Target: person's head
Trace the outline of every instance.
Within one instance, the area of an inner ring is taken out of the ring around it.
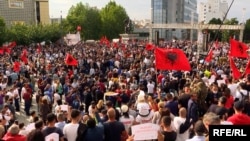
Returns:
[[[186,108],[183,107],[179,109],[179,116],[183,118],[186,118],[187,112]]]
[[[104,101],[103,100],[99,100],[97,106],[99,108],[100,108],[104,105]]]
[[[230,97],[231,93],[231,90],[229,88],[225,88],[223,92],[224,96],[226,97]]]
[[[206,129],[202,121],[203,120],[199,120],[195,123],[194,127],[194,131],[197,136],[204,136],[204,134],[206,131]]]
[[[56,101],[57,103],[57,105],[62,105],[62,103],[63,103],[61,99],[60,99]]]
[[[215,114],[219,116],[221,120],[226,120],[228,114],[227,113],[227,112],[224,107],[217,107],[215,110]]]
[[[163,102],[159,102],[157,106],[158,106],[159,112],[160,112],[164,109],[165,105],[165,103]]]
[[[3,137],[5,133],[5,129],[3,125],[0,125],[0,138],[2,138]]]
[[[47,120],[48,124],[54,124],[56,121],[56,115],[52,113],[49,113],[47,116]]]
[[[223,106],[224,108],[225,103],[226,105],[227,99],[225,96],[223,96],[219,98],[218,104],[219,106]]]
[[[41,130],[34,129],[36,130],[32,130],[27,136],[27,137],[26,141],[45,141],[45,138]]]
[[[65,118],[64,119],[64,114],[63,113],[59,113],[57,116],[57,121],[59,122],[63,122]]]
[[[20,130],[18,125],[14,124],[12,124],[8,130],[9,133],[13,136],[18,135]]]
[[[170,127],[171,125],[171,117],[169,116],[165,116],[163,117],[162,117],[161,121],[161,125],[164,127]]]
[[[116,112],[115,114],[115,109],[113,108],[109,108],[111,109],[108,109],[107,113],[109,120],[115,120]]]
[[[113,108],[113,103],[111,101],[107,101],[106,103],[107,109],[112,108]]]
[[[7,121],[6,122],[5,116],[2,115],[4,114],[0,115],[0,125],[1,125],[5,126]]]
[[[203,123],[208,131],[209,128],[209,125],[220,125],[220,120],[219,116],[214,113],[210,112],[208,113],[206,113],[203,117]]]
[[[92,128],[96,127],[96,123],[95,119],[91,118],[90,117],[87,121],[87,124],[88,128]]]
[[[39,120],[39,118],[40,117],[36,116],[34,117],[33,118],[33,122],[35,122]]]
[[[173,95],[171,93],[167,93],[166,97],[168,101],[171,100],[173,100]]]
[[[191,91],[189,83],[188,85],[187,83],[184,87],[184,93],[186,94],[190,94]]]
[[[129,118],[129,113],[128,115],[129,109],[127,105],[122,105],[121,108],[121,112],[124,117]]]
[[[36,112],[35,111],[31,111],[30,114],[33,118],[34,117],[36,116]]]
[[[20,130],[24,128],[24,123],[21,123],[18,125]]]
[[[41,120],[39,120],[35,122],[35,129],[37,129],[42,130],[44,125],[44,122]]]
[[[71,115],[72,120],[79,121],[81,116],[81,112],[79,110],[73,109],[72,108]]]
[[[244,109],[244,103],[241,101],[237,101],[235,102],[234,103],[234,109],[235,113],[242,113],[242,112]]]

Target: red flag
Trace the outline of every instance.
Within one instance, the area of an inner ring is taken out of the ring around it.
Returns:
[[[247,52],[248,48],[246,44],[243,43],[235,40],[234,39],[230,39],[230,56],[234,57],[247,58],[248,58],[248,54]]]
[[[236,66],[232,58],[230,58],[230,65],[232,73],[234,79],[239,79],[241,77],[241,73],[240,72]]]
[[[25,62],[23,63],[28,64],[28,60],[27,55],[26,53],[22,53],[20,58],[22,62]]]
[[[12,48],[16,46],[16,42],[12,42],[7,46],[10,48]]]
[[[245,70],[244,75],[246,75],[250,74],[250,60],[249,60],[246,66]]]
[[[67,54],[65,59],[65,63],[70,66],[77,66],[78,65],[78,61],[72,56],[69,54]]]
[[[18,62],[14,62],[13,67],[13,71],[18,72],[20,71],[20,63]]]
[[[211,62],[211,61],[213,57],[213,50],[211,48],[206,58],[205,59],[206,62]]]
[[[155,51],[155,57],[156,67],[157,69],[166,70],[183,70],[190,71],[191,69],[191,67],[187,58],[183,51],[179,49],[168,49],[156,48]]]
[[[11,48],[6,47],[2,47],[0,50],[0,54],[3,55],[5,53],[10,54],[11,52]]]
[[[151,50],[152,50],[156,47],[153,45],[148,43],[147,45],[146,43],[146,50],[150,51]]]

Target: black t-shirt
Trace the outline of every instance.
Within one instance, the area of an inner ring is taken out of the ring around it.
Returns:
[[[125,131],[125,127],[124,127],[123,123],[122,123],[118,121],[115,121],[111,122],[106,122],[103,124],[104,128],[104,141],[121,141],[121,136],[123,131]]]
[[[162,133],[164,136],[164,141],[175,141],[177,137],[177,133],[174,131],[169,132],[163,131]]]
[[[55,133],[59,134],[59,138],[63,137],[64,136],[62,131],[60,131],[62,130],[56,127],[46,127],[45,130],[44,128],[42,132],[45,137],[53,133]]]

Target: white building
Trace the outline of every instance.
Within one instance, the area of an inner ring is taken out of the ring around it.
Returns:
[[[228,4],[226,0],[209,0],[205,3],[203,2],[199,3],[198,8],[198,12],[199,16],[198,21],[201,22],[207,23],[212,19],[214,18],[223,20],[224,17],[228,8]]]

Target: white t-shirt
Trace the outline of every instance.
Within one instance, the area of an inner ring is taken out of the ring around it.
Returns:
[[[242,93],[244,96],[248,96],[246,95],[248,94],[246,90],[240,89],[242,90],[237,90],[235,95],[235,99],[236,98],[240,99],[238,100],[241,101],[243,97],[242,98]]]
[[[228,84],[228,88],[229,88],[232,96],[235,97],[236,96],[236,92],[238,85],[234,83],[235,84]]]
[[[187,130],[183,133],[181,134],[179,133],[179,129],[182,123],[184,123],[186,120],[186,118],[179,117],[175,117],[173,121],[174,127],[175,128],[177,132],[177,136],[176,141],[184,141],[188,139],[189,139],[189,130]]]
[[[123,123],[127,132],[129,131],[129,127],[131,127],[134,121],[134,117],[131,115],[129,115],[129,118],[125,118],[124,116],[120,117],[119,121]]]
[[[77,136],[77,132],[79,125],[80,124],[76,124],[68,123],[70,124],[66,124],[63,129],[63,132],[65,139],[66,137],[68,141],[75,141]]]
[[[151,94],[154,93],[154,84],[153,83],[149,83],[147,84],[148,92],[149,93]]]

